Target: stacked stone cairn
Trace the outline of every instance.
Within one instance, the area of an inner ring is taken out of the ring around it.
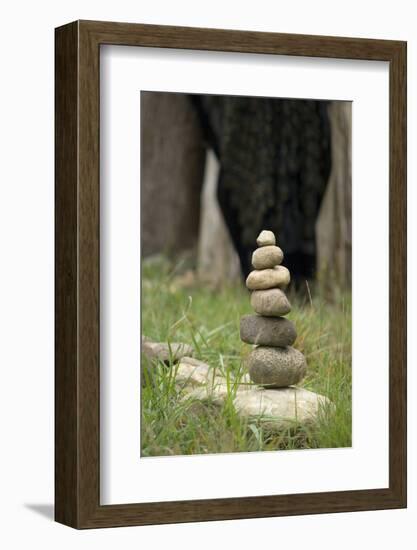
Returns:
[[[240,335],[243,342],[254,345],[246,361],[249,373],[237,385],[233,403],[238,415],[246,419],[259,419],[268,431],[278,433],[287,428],[316,422],[323,405],[334,410],[334,406],[327,397],[295,386],[305,376],[306,360],[302,353],[292,347],[297,335],[293,323],[284,317],[291,311],[291,306],[284,292],[290,281],[290,272],[282,265],[283,253],[276,243],[275,235],[270,231],[262,231],[257,240],[258,247],[253,254],[252,263],[255,269],[248,276],[246,284],[251,293],[251,305],[256,313],[241,318]],[[221,406],[229,397],[230,379],[224,376],[213,367],[193,357],[194,351],[189,344],[154,342],[143,336],[142,341],[142,352],[147,360],[144,364],[149,376],[143,376],[143,383],[152,382],[153,368],[158,365],[175,366],[175,380],[183,395],[184,400],[207,402]],[[254,384],[248,384],[249,378]]]
[[[297,335],[294,324],[284,317],[291,311],[291,305],[284,292],[290,281],[290,274],[287,268],[281,265],[283,258],[283,252],[276,244],[276,238],[272,231],[263,230],[257,238],[258,248],[253,252],[252,263],[254,270],[247,276],[246,285],[251,293],[251,305],[256,313],[242,317],[240,327],[240,337],[243,342],[255,345],[248,357],[246,363],[251,381],[259,386],[266,388],[281,388],[291,386],[298,383],[304,377],[306,370],[306,361],[304,355],[299,351],[292,347]]]

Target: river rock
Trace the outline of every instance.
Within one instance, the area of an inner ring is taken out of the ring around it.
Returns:
[[[276,387],[284,387],[296,384],[304,377],[306,369],[306,361],[304,355],[299,351],[291,347],[281,348],[259,346],[250,353],[246,361],[246,364],[252,381],[256,384],[273,388]]]
[[[190,357],[183,357],[179,363],[175,370],[175,380],[177,384],[193,387],[197,386],[222,384],[225,383],[224,378],[216,374],[216,369],[205,363],[197,359]]]
[[[282,290],[275,288],[274,289],[262,290],[256,290],[251,293],[251,305],[255,312],[261,315],[271,317],[278,317],[285,315],[291,311],[291,304]]]
[[[230,383],[228,384],[226,379],[216,378],[213,383],[197,386],[188,386],[184,388],[183,401],[196,400],[205,403],[209,402],[220,407],[230,397],[231,393]],[[243,385],[238,388],[234,394],[248,392],[254,385],[249,385],[247,386]]]
[[[252,258],[252,264],[255,269],[264,269],[271,268],[282,263],[283,257],[283,253],[281,249],[277,246],[267,245],[256,249],[253,253]]]
[[[335,406],[327,397],[305,389],[296,387],[269,389],[253,386],[242,385],[237,388],[233,402],[237,414],[244,419],[259,422],[266,431],[273,433],[279,433],[289,428],[294,428],[298,426],[314,425],[321,417],[335,411]],[[183,399],[189,403],[198,402],[205,403],[209,402],[220,407],[230,396],[230,390],[225,382],[224,384],[208,385],[190,388],[190,391],[186,392]]]
[[[268,230],[263,230],[259,235],[256,241],[259,247],[271,245],[275,245],[276,244],[276,240],[275,236],[273,232]]]
[[[239,416],[259,421],[265,430],[278,433],[283,430],[299,426],[314,425],[323,415],[334,412],[335,406],[327,397],[305,389],[292,387],[288,388],[268,389],[253,386],[250,391],[242,392],[238,391],[234,400],[234,406]]]
[[[293,344],[297,336],[295,327],[293,323],[287,319],[280,317],[275,318],[269,317],[264,317],[257,315],[247,315],[241,318],[240,327],[240,337],[242,341],[251,344],[256,344],[264,346],[281,347],[289,346]]]
[[[261,290],[273,288],[286,288],[290,281],[290,272],[286,267],[279,265],[272,268],[251,271],[246,280],[246,285],[249,290]]]
[[[183,343],[164,343],[148,341],[142,338],[142,352],[147,358],[163,362],[168,364],[172,360],[173,363],[178,362],[183,357],[193,355],[194,351],[190,345]]]

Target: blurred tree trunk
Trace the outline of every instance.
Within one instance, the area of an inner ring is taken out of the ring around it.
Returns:
[[[317,251],[317,275],[319,280],[329,288],[336,284],[344,288],[350,287],[351,283],[352,253],[352,167],[351,163],[352,135],[352,103],[345,101],[332,101],[329,107],[329,113],[331,125],[331,133],[332,167],[330,177],[320,210],[316,225]]]
[[[197,245],[200,216],[200,196],[205,164],[205,147],[200,122],[186,94],[154,92],[141,92],[141,231],[142,253],[144,257],[158,253],[175,253],[187,250]]]
[[[206,159],[206,148],[200,121],[187,95],[157,92],[141,92],[141,205],[142,253],[144,257],[158,253],[178,253],[198,246],[198,274],[201,279],[215,286],[240,276],[240,270],[238,258],[233,246],[217,200],[218,163],[213,153],[209,152]],[[351,282],[351,113],[351,102],[330,102],[329,111],[331,129],[332,169],[316,223],[317,259],[317,273],[320,280],[330,287],[335,283],[347,287]]]
[[[214,287],[218,287],[226,282],[239,279],[241,274],[239,258],[234,248],[217,199],[217,191],[219,168],[219,163],[213,151],[208,150],[207,154],[203,188],[201,199],[201,218],[198,249],[198,276],[200,280]]]

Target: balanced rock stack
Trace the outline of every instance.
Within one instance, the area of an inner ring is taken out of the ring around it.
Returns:
[[[240,336],[242,341],[256,346],[249,355],[246,363],[252,382],[266,388],[277,388],[286,387],[296,384],[304,377],[306,369],[306,361],[303,354],[292,347],[297,335],[294,324],[284,317],[291,311],[291,305],[284,292],[290,281],[290,274],[287,268],[281,265],[283,258],[283,252],[276,244],[274,232],[263,230],[257,238],[258,247],[254,252],[252,258],[252,264],[255,269],[247,276],[246,285],[251,292],[251,305],[256,313],[242,317],[240,327]]]

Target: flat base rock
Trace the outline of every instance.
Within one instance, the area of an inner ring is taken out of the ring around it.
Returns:
[[[334,406],[329,399],[321,395],[302,388],[292,387],[273,389],[267,389],[255,386],[249,382],[248,376],[243,376],[242,381],[235,390],[234,406],[239,416],[244,419],[255,420],[261,423],[264,428],[271,432],[278,433],[285,429],[302,425],[311,425],[318,421],[322,411],[334,410]],[[218,374],[208,365],[195,359],[183,358],[176,370],[176,381],[184,392],[183,400],[199,401],[203,403],[209,402],[218,406],[222,405],[228,397],[228,385],[225,378]]]
[[[274,389],[266,389],[257,387],[245,392],[238,392],[234,401],[234,405],[239,416],[253,418],[260,420],[263,426],[270,431],[280,431],[291,426],[304,425],[310,425],[316,422],[322,412],[329,408],[335,408],[329,399],[321,395],[302,388],[293,387]]]
[[[189,345],[184,343],[167,343],[153,342],[145,337],[142,337],[142,344],[141,351],[148,359],[160,361],[168,364],[171,360],[174,363],[179,361],[183,356],[192,356],[194,352],[193,348]]]
[[[188,388],[203,386],[210,387],[225,384],[225,379],[221,375],[217,374],[216,369],[212,368],[207,364],[197,359],[190,357],[183,357],[177,367],[175,367],[175,375],[176,383]]]

